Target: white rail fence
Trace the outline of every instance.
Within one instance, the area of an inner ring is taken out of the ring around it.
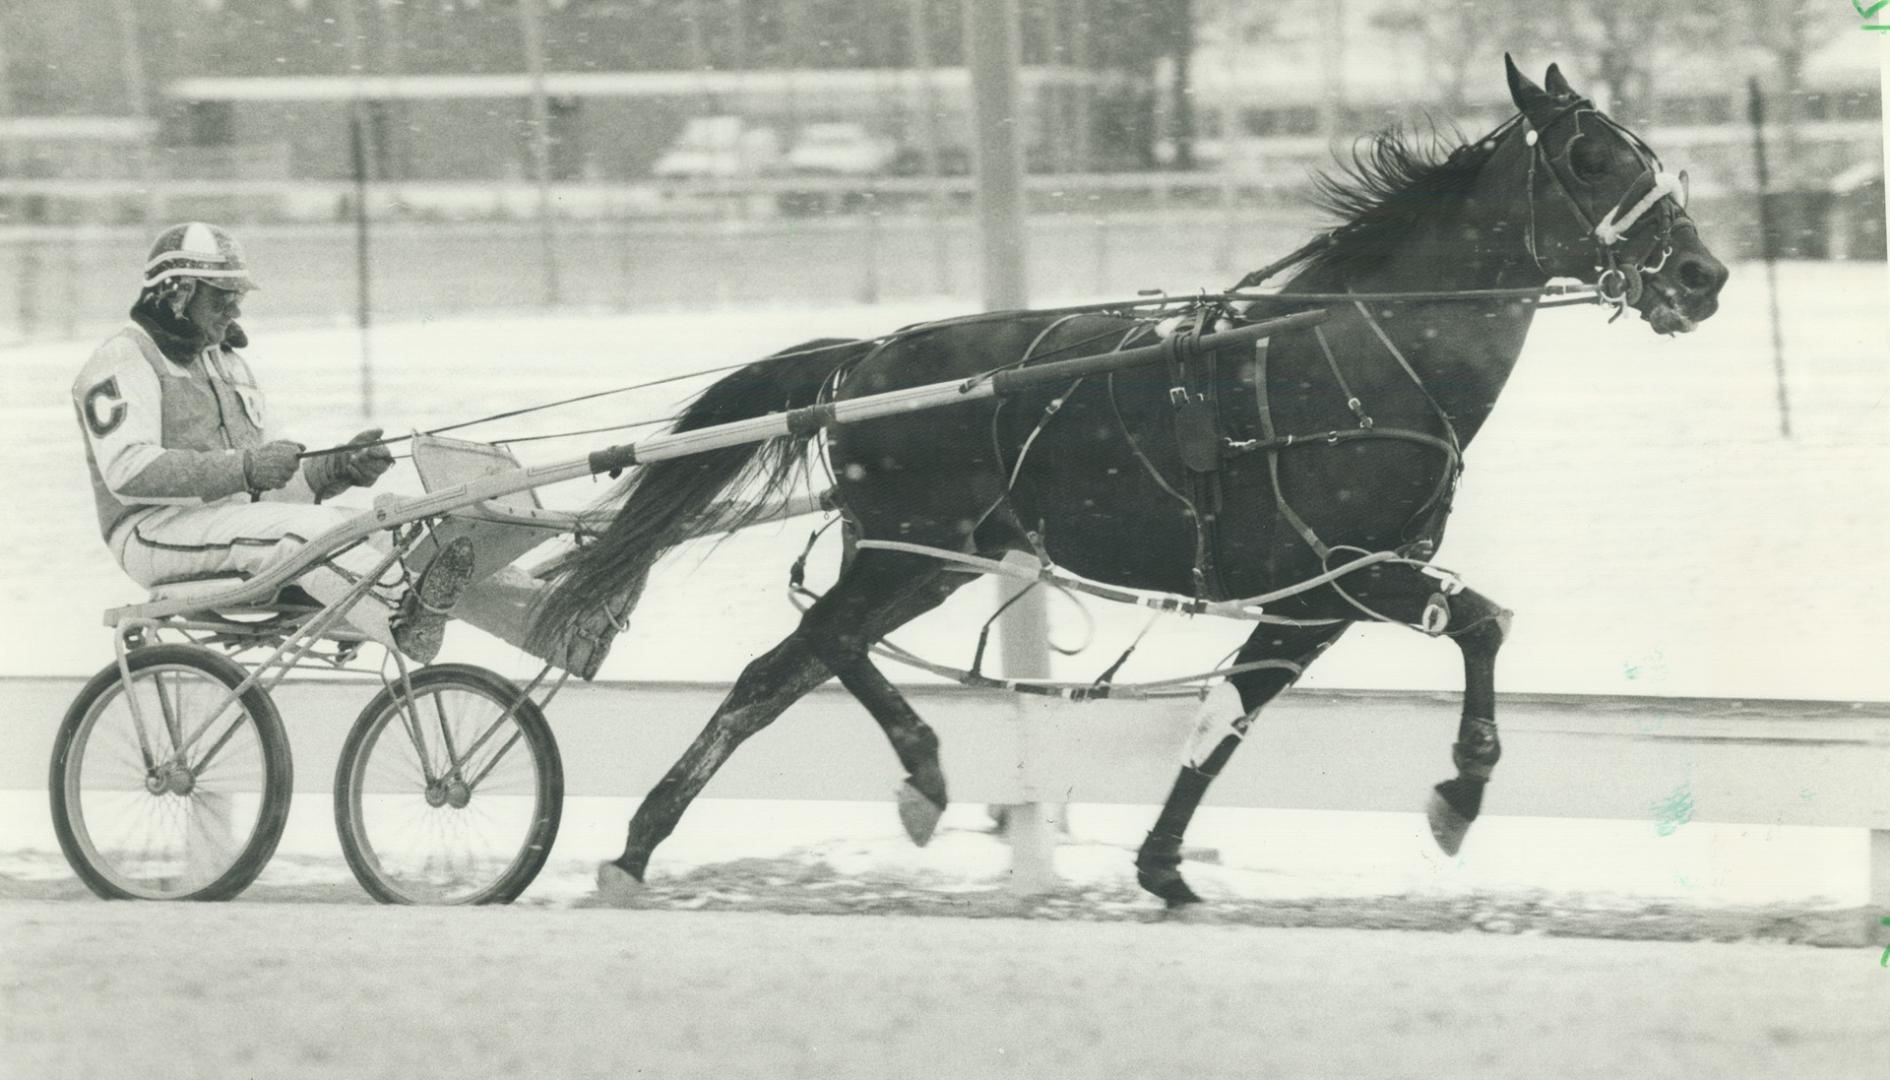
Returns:
[[[1890,704],[1505,694],[1497,708],[1506,752],[1483,805],[1485,815],[1655,820],[1683,790],[1695,822],[1870,829],[1869,912],[1890,914]],[[1021,724],[1010,695],[945,687],[907,687],[915,708],[938,730],[952,799],[960,803],[1160,803],[1176,771],[1180,747],[1200,708],[1194,700],[1067,702],[1033,698]],[[1282,696],[1209,794],[1208,805],[1287,809],[1416,812],[1431,785],[1447,775],[1459,698],[1439,693],[1299,690]],[[702,683],[568,685],[549,713],[563,748],[568,795],[641,797],[699,730],[727,688]],[[890,801],[902,772],[880,732],[856,702],[839,690],[825,687],[748,742],[706,789],[706,797]],[[276,692],[295,750],[297,791],[327,792],[341,740],[374,686],[372,680],[324,679],[289,682]],[[42,788],[57,720],[82,684],[77,678],[0,679],[9,714],[9,753],[0,760],[0,790]]]

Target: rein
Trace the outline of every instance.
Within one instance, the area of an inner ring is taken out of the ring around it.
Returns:
[[[405,442],[419,436],[431,436],[492,422],[686,380],[736,370],[749,365],[752,361],[744,361],[606,389],[544,403],[526,406],[427,430],[360,443],[352,443],[301,452],[297,459],[313,458]],[[669,417],[635,423],[548,435],[523,437],[502,442],[519,442],[572,435],[596,433],[663,422]],[[844,342],[780,354],[782,358],[805,356],[853,346],[859,342]]]
[[[879,338],[855,340],[780,353],[766,359],[800,358],[874,342],[882,345],[944,327],[1012,319],[1025,314],[1064,316],[1089,313],[1123,313],[1138,309],[1182,307],[1208,301],[1290,304],[1358,299],[1376,302],[1547,298],[1535,304],[1539,308],[1595,303],[1599,297],[1595,285],[1555,285],[1479,290],[1354,293],[1304,293],[1244,292],[1245,283],[1234,291],[1176,296],[1141,296],[1133,299],[1019,311],[986,312],[911,325]],[[741,361],[512,409],[431,429],[364,442],[301,451],[299,460],[406,442],[419,435],[436,435],[630,392],[737,370],[756,361]],[[674,415],[614,425],[494,440],[495,444],[521,443],[616,431],[674,421]],[[1044,352],[1044,356],[1088,345],[1087,339]]]

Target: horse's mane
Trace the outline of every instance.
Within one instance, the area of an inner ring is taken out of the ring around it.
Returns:
[[[1415,228],[1445,205],[1460,201],[1473,190],[1476,178],[1509,128],[1519,121],[1514,117],[1484,137],[1469,142],[1454,126],[1443,130],[1433,121],[1423,133],[1394,126],[1353,143],[1349,162],[1341,160],[1336,169],[1314,173],[1313,204],[1341,221],[1335,228],[1294,255],[1280,269],[1297,266],[1296,279],[1325,269],[1341,273],[1362,262],[1375,261],[1407,240]]]

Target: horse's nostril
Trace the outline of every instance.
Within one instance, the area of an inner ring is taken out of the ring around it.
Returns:
[[[1682,285],[1690,291],[1701,292],[1716,290],[1719,276],[1714,274],[1711,269],[1699,260],[1690,259],[1683,262],[1679,269],[1679,277]]]

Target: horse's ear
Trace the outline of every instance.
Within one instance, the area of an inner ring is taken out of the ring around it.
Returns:
[[[1510,55],[1506,53],[1505,60],[1507,77],[1514,104],[1534,126],[1540,128],[1545,120],[1555,113],[1555,103],[1551,95],[1533,82],[1518,69]]]
[[[1552,63],[1547,70],[1545,81],[1545,89],[1552,97],[1573,97],[1578,96],[1561,73],[1557,64]]]

